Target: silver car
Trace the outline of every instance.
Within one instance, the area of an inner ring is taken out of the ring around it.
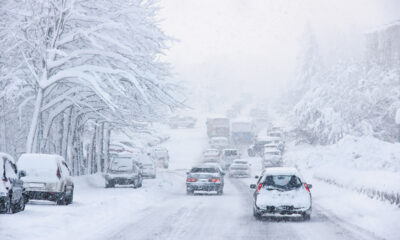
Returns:
[[[131,155],[127,155],[113,155],[110,164],[105,175],[105,181],[106,179],[105,188],[115,187],[115,185],[133,185],[134,189],[142,186],[143,177],[142,175],[142,171],[137,163]]]
[[[63,157],[58,155],[42,154],[22,154],[17,162],[20,170],[24,170],[27,176],[23,177],[26,198],[26,202],[30,199],[55,201],[59,205],[66,205],[71,204],[73,200],[74,186],[73,180],[71,176],[71,172]]]
[[[250,177],[251,175],[250,167],[249,164],[245,164],[233,163],[229,168],[229,177]]]

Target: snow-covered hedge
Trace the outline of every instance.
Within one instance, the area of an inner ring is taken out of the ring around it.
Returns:
[[[388,201],[393,204],[400,205],[400,144],[385,142],[372,137],[353,137],[347,136],[336,144],[327,146],[297,145],[291,144],[285,160],[287,165],[294,165],[306,172],[312,170],[314,179],[320,180],[340,187],[356,191],[367,195],[373,198]]]

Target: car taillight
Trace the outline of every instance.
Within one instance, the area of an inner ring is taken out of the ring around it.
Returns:
[[[304,183],[304,185],[307,191],[310,192],[310,190],[307,184],[308,183]]]
[[[187,182],[196,182],[197,180],[198,179],[192,178],[187,178]]]
[[[57,173],[56,174],[59,179],[61,178],[61,173],[59,168],[57,168]]]
[[[258,186],[257,191],[257,193],[260,191],[263,185],[261,182]]]
[[[220,178],[212,178],[211,177],[210,182],[212,182],[216,183],[221,181]]]

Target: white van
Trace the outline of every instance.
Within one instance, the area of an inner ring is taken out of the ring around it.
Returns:
[[[73,197],[74,186],[70,170],[63,157],[58,155],[42,154],[22,154],[17,162],[19,169],[24,170],[27,175],[23,178],[26,196],[30,199],[55,201],[59,205],[67,205],[72,203]]]

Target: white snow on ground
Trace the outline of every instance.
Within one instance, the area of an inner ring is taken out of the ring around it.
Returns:
[[[53,203],[44,201],[32,201],[22,213],[0,215],[0,240],[30,239],[51,240],[75,239],[79,240],[118,239],[247,239],[262,239],[266,237],[275,239],[377,239],[377,235],[391,239],[397,239],[394,222],[399,219],[399,209],[387,203],[374,200],[353,191],[340,188],[312,179],[312,167],[307,172],[307,180],[313,184],[314,209],[311,222],[293,221],[257,221],[252,217],[250,183],[256,182],[254,178],[238,179],[227,178],[223,196],[209,195],[186,196],[185,187],[185,171],[200,161],[201,152],[208,146],[204,127],[189,130],[179,129],[171,131],[171,139],[162,145],[170,149],[170,170],[159,169],[157,179],[146,179],[142,188],[123,187],[104,189],[104,180],[101,175],[75,177],[75,193],[74,204],[67,206],[58,206]],[[249,158],[253,171],[253,176],[261,172],[261,160],[257,158]],[[288,156],[297,149],[289,148]],[[362,231],[358,226],[368,229]]]
[[[380,201],[378,193],[400,194],[400,143],[393,144],[381,141],[371,137],[358,138],[354,137],[346,137],[335,145],[325,146],[296,145],[292,144],[288,146],[288,150],[285,156],[285,164],[297,166],[313,185],[312,191],[315,204],[337,216],[346,224],[354,224],[376,234],[378,236],[389,239],[398,239],[397,229],[400,221],[400,208],[394,204],[390,204],[388,200],[384,202]]]

